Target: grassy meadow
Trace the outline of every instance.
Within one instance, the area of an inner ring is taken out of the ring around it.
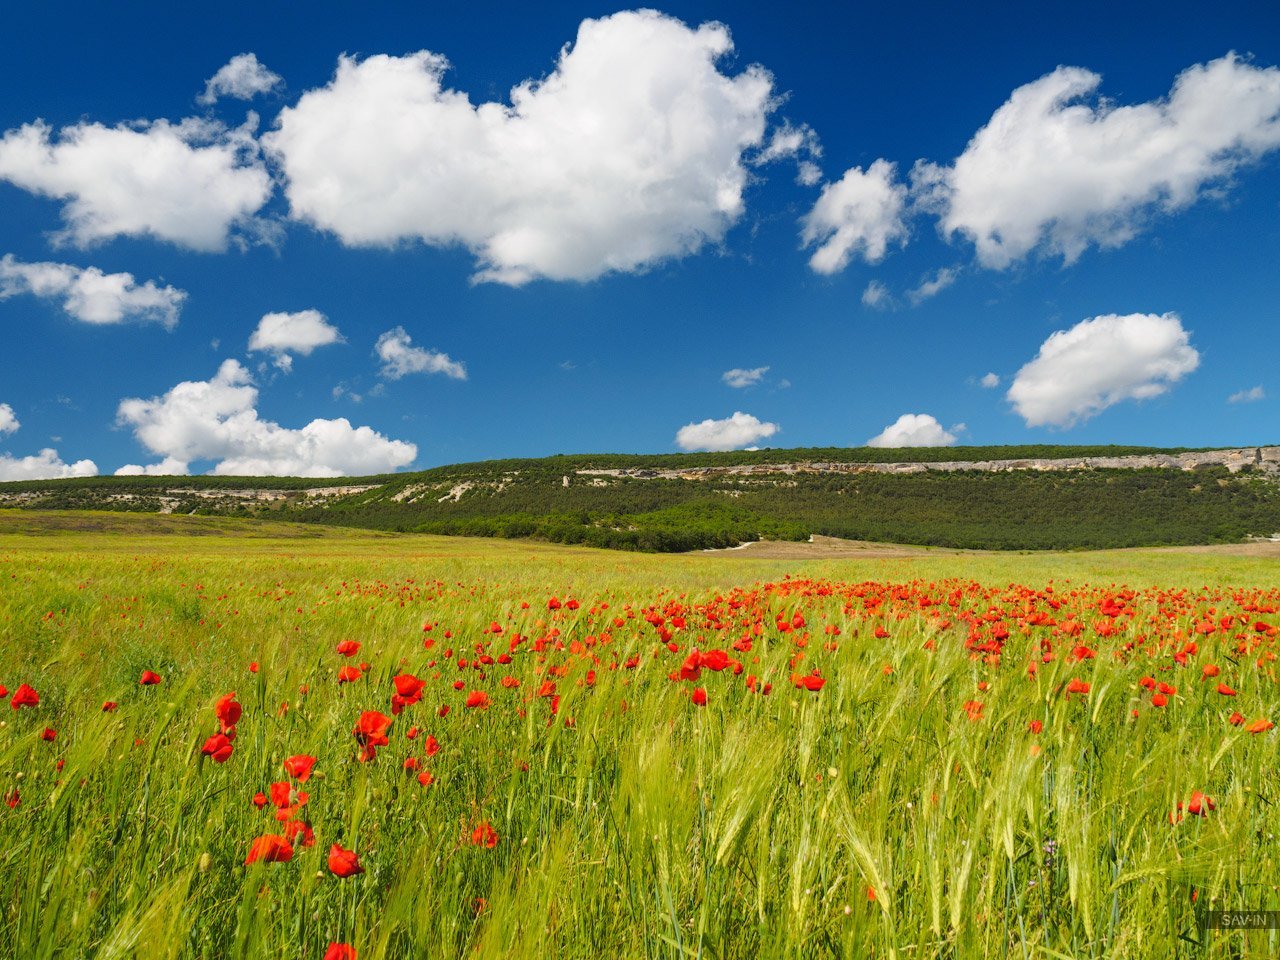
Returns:
[[[1200,930],[1199,909],[1280,909],[1277,639],[1280,634],[1280,578],[1274,558],[1147,550],[1048,554],[922,553],[885,560],[758,560],[731,554],[653,556],[520,542],[408,536],[226,519],[0,512],[0,866],[0,956],[23,958],[381,958],[1260,957],[1280,955],[1280,932]]]

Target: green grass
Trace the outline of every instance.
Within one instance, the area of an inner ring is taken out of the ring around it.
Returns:
[[[1276,933],[1200,933],[1192,904],[1277,909],[1277,729],[1251,735],[1225,721],[1229,712],[1280,720],[1272,637],[1241,622],[1205,637],[1193,632],[1208,610],[1279,624],[1280,586],[1272,559],[1169,552],[961,554],[817,563],[718,556],[635,555],[541,544],[377,534],[220,519],[0,513],[0,683],[36,687],[41,705],[16,712],[0,704],[0,794],[20,793],[18,807],[0,806],[0,957],[322,957],[330,941],[351,942],[364,960],[392,957],[1263,957],[1280,951]],[[243,865],[251,840],[282,827],[250,798],[284,776],[283,759],[304,752],[319,758],[302,812],[317,840],[286,863]],[[407,671],[428,681],[423,700],[397,716],[375,761],[359,763],[352,730],[362,710],[389,711],[393,676]],[[200,758],[218,697],[234,690],[245,709],[227,764]],[[697,682],[670,680],[693,648],[728,650],[744,673],[703,671]],[[971,625],[988,636],[994,610],[1011,631],[997,666],[965,648]],[[340,880],[325,868],[330,843],[358,851],[365,874]],[[358,639],[365,677],[339,687],[337,643]],[[529,637],[506,663],[459,669],[455,661],[506,652],[513,632]],[[1196,789],[1215,799],[1212,814],[1168,822]],[[1137,680],[1148,675],[1178,687],[1168,706],[1156,709]],[[1118,595],[1134,613],[1109,637],[1101,600]],[[818,693],[796,689],[789,677],[817,669],[828,681]],[[482,819],[500,835],[492,850],[469,842]],[[425,788],[401,764],[413,754],[436,779]],[[644,614],[655,609],[671,633],[672,653]],[[487,711],[461,705],[471,689],[490,694]],[[747,690],[748,673],[774,684],[768,697]],[[556,682],[558,713],[537,692],[546,679]],[[548,597],[580,600],[580,609],[548,611]],[[1194,636],[1200,644],[1183,667],[1172,658]],[[1088,695],[1063,696],[1069,679],[1089,682]],[[144,668],[164,676],[159,687],[138,686]],[[1028,677],[1045,641],[1056,655]],[[1069,660],[1079,642],[1097,651],[1095,659]],[[1054,617],[1057,627],[1028,622],[1029,610]],[[708,691],[706,708],[690,702],[695,685]],[[1222,668],[1216,681],[1200,681],[1207,663]],[[966,702],[982,701],[981,719],[968,719]],[[1218,680],[1239,691],[1233,699],[1214,693]],[[1060,634],[1074,612],[1080,636]],[[1239,654],[1236,632],[1258,647]],[[804,627],[779,630],[799,611]],[[424,756],[428,733],[442,749]]]

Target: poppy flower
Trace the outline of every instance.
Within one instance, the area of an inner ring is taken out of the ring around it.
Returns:
[[[1156,693],[1152,695],[1152,705],[1160,709],[1168,704],[1168,697],[1161,693]]]
[[[41,739],[46,742],[53,742],[56,738],[56,731],[51,728],[44,728],[41,734]]]
[[[15,809],[20,805],[21,801],[19,790],[15,789],[4,796],[5,802],[10,809]]]
[[[1224,683],[1219,683],[1216,688],[1216,692],[1221,695],[1233,697],[1237,695],[1237,691],[1228,686]]]
[[[707,705],[707,694],[705,689],[701,688],[695,688],[691,697],[693,703],[701,708]]]
[[[482,845],[490,849],[495,848],[499,840],[499,836],[488,821],[483,821],[474,828],[471,837],[471,843],[478,846]]]
[[[268,797],[263,792],[259,791],[254,796],[251,801],[257,809],[262,809],[268,802]]]
[[[806,676],[795,678],[795,686],[812,692],[816,692],[821,690],[827,681],[815,672]]]
[[[360,651],[361,645],[358,641],[350,640],[344,640],[337,645],[336,652],[345,657],[351,657]]]
[[[425,753],[428,757],[436,755],[440,749],[440,745],[437,739],[432,735],[428,735],[424,743],[424,749]]]
[[[212,757],[214,761],[220,764],[225,763],[231,756],[234,748],[233,744],[225,734],[219,733],[207,738],[201,749],[202,755]]]
[[[347,878],[364,872],[364,868],[360,866],[357,855],[354,851],[343,849],[339,844],[335,843],[331,847],[328,857],[328,867],[331,873],[341,878]]]
[[[364,711],[352,733],[363,749],[359,759],[366,761],[374,759],[376,752],[376,747],[389,745],[387,731],[394,720],[377,711]]]
[[[16,710],[24,706],[35,706],[39,704],[40,700],[38,693],[31,687],[23,682],[14,692],[10,704],[12,709]]]
[[[308,755],[295,755],[285,759],[283,764],[287,774],[300,782],[305,782],[309,777],[316,762],[316,757]]]
[[[238,723],[242,715],[242,705],[235,700],[236,694],[233,692],[220,697],[215,706],[215,714],[220,724],[222,732],[225,734],[233,730]]]
[[[350,666],[345,666],[338,671],[337,678],[339,684],[353,682],[360,679],[362,675],[361,671],[358,667]]]
[[[246,865],[258,862],[286,862],[292,859],[294,852],[293,847],[284,836],[268,834],[259,837],[252,841],[248,854],[245,860]]]
[[[1030,721],[1029,726],[1029,731],[1034,734],[1039,734],[1043,728],[1043,722],[1038,719]]]
[[[344,942],[331,942],[323,957],[323,960],[357,960],[357,954],[355,949],[351,945]]]
[[[1234,711],[1229,718],[1229,723],[1236,726],[1244,725],[1245,717],[1237,711]]]
[[[1257,734],[1271,729],[1276,725],[1271,721],[1264,718],[1260,718],[1249,725],[1246,729],[1250,734]]]
[[[1068,684],[1066,688],[1066,696],[1078,693],[1086,696],[1090,691],[1090,684],[1078,679],[1072,679]]]
[[[471,691],[466,699],[465,706],[469,708],[488,708],[490,701],[488,694],[482,691]]]
[[[116,702],[107,700],[102,704],[102,712],[113,712],[117,709],[118,705]]]
[[[309,822],[294,820],[283,824],[286,837],[291,843],[296,842],[301,834],[300,844],[305,847],[312,847],[315,841],[314,832]]]
[[[429,786],[434,780],[432,773],[424,770],[418,774],[417,779],[420,784],[424,787]]]
[[[1194,791],[1191,796],[1186,808],[1190,814],[1203,817],[1209,812],[1216,810],[1216,805],[1213,800],[1200,791]]]
[[[144,670],[141,675],[139,682],[140,685],[144,686],[159,685],[162,681],[160,675],[150,670]]]

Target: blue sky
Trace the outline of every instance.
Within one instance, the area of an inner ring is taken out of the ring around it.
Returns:
[[[663,4],[659,13],[608,5],[313,4],[303,7],[71,4],[10,11],[0,56],[0,479],[112,471],[357,474],[486,458],[578,452],[884,444],[1110,443],[1203,446],[1280,442],[1280,10],[1269,4],[916,5],[899,9],[828,5]]]

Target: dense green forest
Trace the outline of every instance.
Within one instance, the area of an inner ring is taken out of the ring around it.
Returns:
[[[1225,542],[1280,533],[1280,486],[1275,477],[1247,471],[1232,475],[1223,467],[1042,471],[878,473],[768,472],[686,479],[578,474],[578,470],[699,468],[749,464],[919,462],[1100,457],[1183,452],[1149,448],[1043,446],[893,450],[858,448],[747,451],[721,454],[562,456],[453,465],[415,473],[362,478],[110,477],[0,484],[0,504],[39,509],[98,509],[249,516],[397,531],[541,539],[633,550],[672,551],[730,546],[756,539],[804,539],[813,534],[889,542],[990,549],[1061,549]]]

